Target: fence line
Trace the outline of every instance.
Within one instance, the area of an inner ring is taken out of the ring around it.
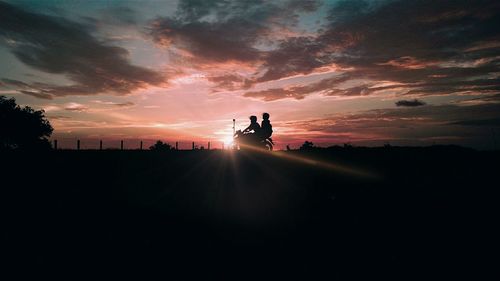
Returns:
[[[76,143],[74,139],[60,142],[62,141],[55,139],[51,142],[53,142],[53,148],[56,150],[105,150],[145,150],[144,146],[145,142],[142,140],[129,141],[125,140],[120,140],[119,145],[109,145],[108,147],[104,147],[104,142],[102,139],[98,141],[76,139]],[[175,141],[175,144],[170,147],[175,150],[202,150],[225,149],[229,149],[230,145],[223,143],[225,142],[202,141],[190,141],[192,142],[185,141],[181,142],[179,141]],[[181,146],[182,143],[186,144],[190,143],[192,146]],[[116,139],[115,141],[110,141],[107,143],[117,143]],[[153,146],[156,142],[151,140],[150,142]],[[127,147],[127,144],[132,144],[131,146]],[[170,142],[163,142],[168,144]],[[216,144],[213,147],[212,144]],[[62,145],[64,143],[67,145]],[[70,143],[73,142],[73,145]]]

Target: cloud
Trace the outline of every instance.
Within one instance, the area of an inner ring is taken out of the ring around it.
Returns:
[[[166,83],[167,79],[162,73],[131,64],[128,58],[129,52],[123,48],[109,45],[99,40],[93,35],[90,27],[81,24],[61,17],[39,14],[21,9],[11,4],[0,2],[0,37],[4,38],[3,44],[23,63],[33,68],[44,72],[64,75],[75,84],[64,86],[43,83],[19,84],[18,87],[25,90],[30,89],[23,93],[43,98],[76,95],[92,95],[102,93],[109,93],[117,95],[125,95],[152,85],[161,85]],[[8,84],[15,86],[12,82]]]
[[[0,85],[5,86],[12,86],[24,89],[30,89],[30,88],[29,84],[25,83],[21,81],[12,79],[2,78],[1,80],[0,78],[0,82],[3,82]]]
[[[236,74],[223,74],[225,75],[211,76],[207,77],[207,80],[215,84],[213,88],[214,91],[225,90],[231,91],[241,89],[248,89],[251,85],[251,81],[243,76]]]
[[[458,144],[479,147],[484,147],[492,144],[484,142],[489,136],[489,131],[484,128],[498,128],[500,124],[498,113],[500,109],[500,104],[479,104],[466,106],[460,105],[429,105],[424,107],[390,108],[353,112],[340,113],[322,118],[294,121],[289,121],[273,124],[277,132],[290,127],[290,135],[279,137],[301,140],[312,139],[327,143],[359,142],[365,144],[372,145],[376,144],[380,145],[388,141],[392,143],[408,145],[427,145],[438,140],[448,143],[452,142]]]
[[[328,95],[340,95],[371,94],[376,92],[369,89],[372,85],[388,81],[399,85],[397,89],[400,95],[422,96],[435,95],[446,95],[459,93],[488,94],[500,92],[500,32],[494,26],[500,25],[500,3],[496,1],[482,1],[471,3],[466,1],[338,1],[330,5],[326,24],[311,35],[303,36],[293,36],[282,39],[275,47],[260,53],[258,70],[252,76],[247,85],[273,81],[297,75],[308,75],[324,68],[335,68],[351,80],[365,79],[367,85],[349,89],[340,87],[341,80],[336,84],[323,83],[323,87],[313,87],[316,91]],[[248,97],[259,97],[265,100],[273,100],[281,98],[302,98],[311,92],[290,91],[289,85],[281,89],[269,89],[259,92],[251,91],[244,95]]]
[[[412,100],[402,100],[395,102],[396,106],[401,107],[414,107],[426,105],[426,103],[420,100],[416,99]]]
[[[92,102],[99,104],[116,107],[123,108],[127,107],[131,107],[135,105],[135,103],[131,102],[115,102],[107,101],[95,100]]]
[[[38,91],[34,90],[36,91],[23,90],[19,90],[20,93],[28,95],[41,99],[51,100],[53,99],[53,95]]]
[[[466,104],[473,104],[492,103],[500,103],[500,94],[496,94],[492,95],[486,95],[465,100],[460,101],[457,103]]]
[[[465,120],[449,123],[452,125],[471,126],[477,126],[496,127],[500,127],[500,118],[493,118],[491,119],[481,119],[469,120]]]
[[[208,76],[214,90],[247,90],[244,96],[269,101],[286,98],[301,99],[310,94],[318,92],[329,96],[345,96],[367,95],[386,90],[396,91],[399,95],[418,96],[462,94],[488,94],[500,92],[500,32],[492,26],[500,25],[500,4],[496,1],[488,0],[471,3],[467,1],[371,1],[346,1],[326,2],[321,5],[316,2],[285,1],[277,3],[254,1],[233,1],[228,4],[223,1],[181,1],[176,17],[155,19],[150,26],[150,35],[157,44],[181,50],[187,59],[196,64],[203,65],[205,69],[229,61],[236,61],[252,65],[255,71],[249,75],[233,74]],[[346,77],[345,81],[328,80],[308,86],[300,85],[289,85],[257,91],[247,91],[256,84],[320,72],[325,69],[332,69]],[[304,13],[317,11],[320,7],[327,10],[326,22],[319,28],[307,33],[291,32],[298,30],[299,16]],[[365,80],[366,84],[348,88],[341,85],[347,80]],[[398,86],[373,89],[373,85],[388,82]],[[275,31],[280,28],[291,31],[282,37]]]
[[[285,88],[273,88],[265,90],[249,92],[244,93],[244,97],[260,98],[266,101],[271,101],[286,98],[293,98],[299,100],[304,98],[308,95],[317,92],[323,91],[327,94],[332,95],[338,91],[337,89],[333,88],[336,85],[349,79],[347,76],[340,75],[320,80],[320,81],[304,85],[293,86]],[[352,88],[344,91],[362,91],[363,89]]]
[[[281,99],[286,98],[293,98],[299,100],[304,98],[306,94],[302,94],[293,89],[275,88],[271,88],[273,89],[269,89],[260,91],[251,92],[247,92],[243,95],[246,97],[259,98],[265,101],[272,101]]]
[[[233,1],[220,0],[200,1],[183,0],[179,2],[174,16],[153,18],[149,21],[145,31],[151,40],[171,53],[170,60],[176,62],[171,67],[178,73],[195,69],[212,84],[212,91],[244,91],[243,96],[270,101],[288,98],[299,100],[315,93],[331,96],[364,96],[390,91],[403,100],[436,95],[491,95],[500,93],[500,33],[496,27],[500,24],[500,2],[492,0],[468,1],[463,0],[381,1],[352,0],[348,1],[302,1],[294,0],[272,1],[249,0]],[[99,40],[93,27],[59,17],[39,14],[22,10],[11,4],[1,3],[0,37],[5,39],[2,43],[22,62],[34,68],[50,73],[65,75],[74,84],[65,86],[42,83],[11,84],[3,82],[2,87],[18,88],[25,94],[47,99],[58,96],[106,93],[125,95],[150,86],[164,86],[171,75],[131,64],[128,59],[128,51]],[[122,16],[111,20],[116,25],[138,25],[138,15],[126,6],[102,10],[101,14]],[[302,82],[280,83],[280,88],[269,82],[322,72],[335,73],[334,77],[307,84]],[[350,85],[362,80],[363,84]]]
[[[48,120],[69,120],[72,118],[67,116],[61,115],[48,115],[46,116],[50,119]]]
[[[64,108],[64,110],[78,112],[84,112],[89,110],[89,107],[85,106],[85,105],[73,102],[69,102]]]
[[[212,1],[180,1],[175,17],[160,17],[152,21],[148,31],[155,43],[167,47],[174,47],[180,49],[198,62],[212,62],[219,63],[229,61],[236,61],[248,63],[255,63],[261,60],[266,52],[257,46],[265,41],[272,40],[273,30],[278,29],[288,29],[296,25],[298,20],[297,13],[315,11],[319,5],[317,1],[286,1],[278,2],[251,0],[232,1],[214,0]]]
[[[67,103],[63,110],[78,112],[101,112],[106,111],[113,110],[116,108],[123,109],[133,107],[135,106],[135,103],[131,102],[116,102],[96,100],[92,100],[93,103],[101,105],[101,106],[97,108],[82,104],[74,102]]]
[[[130,107],[136,105],[132,102],[126,102],[122,103],[115,103],[111,104],[114,106],[121,107]]]

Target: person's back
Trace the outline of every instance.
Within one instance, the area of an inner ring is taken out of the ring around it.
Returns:
[[[266,139],[271,137],[272,133],[273,133],[272,126],[269,119],[270,115],[267,113],[263,113],[263,120],[261,123],[261,130],[260,128],[262,138]]]

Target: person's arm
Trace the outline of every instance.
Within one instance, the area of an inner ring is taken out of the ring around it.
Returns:
[[[256,124],[253,129],[254,129],[255,133],[259,133],[260,129],[261,131],[261,127],[257,122]]]
[[[248,132],[250,130],[251,126],[252,125],[249,126],[242,131],[244,134],[244,132]]]

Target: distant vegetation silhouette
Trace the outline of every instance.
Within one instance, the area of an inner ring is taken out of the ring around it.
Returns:
[[[21,107],[16,104],[15,98],[7,98],[4,96],[0,96],[0,149],[38,150],[47,149],[52,149],[48,138],[52,135],[53,129],[50,123],[47,119],[43,110],[35,110],[29,106]]]
[[[150,148],[149,149],[153,151],[166,151],[173,150],[174,148],[174,147],[167,143],[165,143],[160,140],[158,140],[154,145],[150,146]]]
[[[299,149],[302,150],[310,150],[314,148],[315,148],[313,142],[309,141],[305,141]]]

